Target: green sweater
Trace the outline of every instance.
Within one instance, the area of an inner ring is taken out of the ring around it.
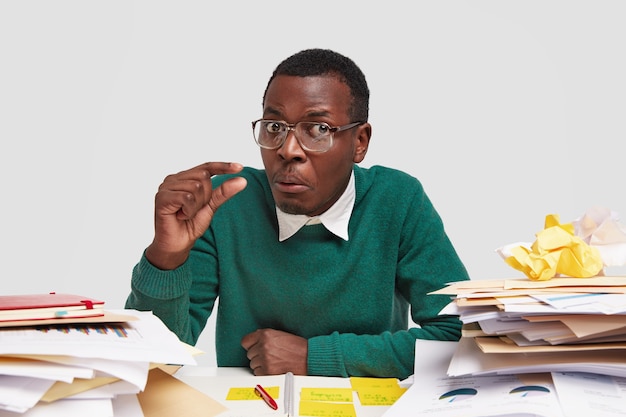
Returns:
[[[400,171],[378,166],[367,169],[354,165],[356,198],[349,226],[349,242],[330,233],[322,224],[306,226],[284,242],[279,242],[275,206],[265,172],[247,167],[238,175],[247,178],[248,187],[219,208],[208,230],[196,243],[186,263],[172,271],[162,271],[151,265],[144,256],[133,269],[132,290],[125,307],[141,310],[151,310],[186,343],[195,344],[219,296],[216,324],[216,350],[218,366],[250,366],[245,351],[240,344],[243,335],[260,328],[272,328],[296,334],[308,339],[308,374],[331,376],[375,376],[405,378],[413,373],[415,339],[458,340],[461,326],[458,317],[437,315],[450,300],[447,296],[426,295],[431,291],[442,288],[449,282],[468,279],[467,273],[445,232],[441,220],[418,180]],[[420,327],[408,328],[409,309],[412,318]],[[213,180],[217,185],[229,175]]]

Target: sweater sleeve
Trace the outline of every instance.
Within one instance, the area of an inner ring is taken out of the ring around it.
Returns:
[[[210,315],[217,296],[216,285],[210,285],[217,279],[208,279],[205,267],[202,275],[198,270],[198,265],[202,265],[201,257],[206,263],[209,258],[205,252],[194,248],[191,253],[189,259],[177,269],[169,271],[161,270],[152,265],[147,259],[144,254],[133,270],[131,282],[131,292],[126,301],[125,307],[142,311],[151,311],[162,320],[167,327],[178,336],[180,340],[191,345],[195,345]]]
[[[461,324],[456,317],[442,317],[423,326],[393,333],[388,332],[378,335],[368,335],[342,334],[335,332],[327,336],[320,336],[309,339],[308,344],[308,375],[339,376],[345,377],[354,376],[393,377],[403,379],[413,374],[415,347],[415,339],[441,340],[456,341],[460,336]]]
[[[308,374],[314,375],[369,376],[406,378],[413,373],[416,339],[454,341],[460,338],[462,324],[457,316],[447,316],[438,314],[451,300],[446,296],[427,294],[443,287],[450,282],[469,279],[467,272],[446,234],[441,220],[425,193],[419,186],[405,214],[399,245],[396,275],[396,289],[410,305],[410,317],[417,326],[404,330],[373,335],[364,335],[335,333],[308,339]]]

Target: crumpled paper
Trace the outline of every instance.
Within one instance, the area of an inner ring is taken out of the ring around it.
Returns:
[[[552,214],[546,216],[544,230],[537,233],[536,240],[532,245],[522,242],[513,243],[502,247],[496,250],[507,264],[520,271],[532,280],[548,280],[554,277],[563,275],[571,277],[587,278],[604,274],[604,266],[617,266],[626,264],[626,229],[619,222],[619,216],[610,210],[600,207],[594,207],[582,216],[571,223],[561,224],[558,215]]]
[[[575,229],[575,234],[580,237],[589,245],[597,248],[600,252],[603,262],[605,266],[619,266],[626,265],[626,227],[620,223],[619,215],[615,212],[603,207],[593,207],[582,216],[573,222]]]

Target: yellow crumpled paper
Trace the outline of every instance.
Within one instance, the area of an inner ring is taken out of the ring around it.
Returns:
[[[574,234],[574,224],[560,224],[559,215],[546,215],[544,230],[537,233],[536,240],[530,248],[520,245],[510,245],[497,250],[504,259],[507,264],[522,272],[532,280],[548,280],[558,275],[586,278],[595,276],[602,272],[604,264],[599,249],[589,245],[579,237]]]

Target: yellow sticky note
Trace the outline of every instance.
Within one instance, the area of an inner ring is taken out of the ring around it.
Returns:
[[[305,416],[322,417],[356,417],[356,412],[353,403],[338,403],[319,401],[302,401],[301,399],[299,407],[299,415]]]
[[[396,378],[383,378],[361,377],[351,377],[350,379],[352,388],[357,391],[361,405],[391,405],[407,390],[400,387]]]
[[[394,387],[380,388],[361,388],[357,391],[361,405],[366,406],[386,406],[394,404],[407,389],[397,385]]]
[[[226,400],[261,400],[261,398],[256,392],[254,387],[233,387],[229,389]],[[262,387],[275,399],[279,398],[279,386],[274,386],[266,387]]]
[[[314,401],[337,402],[352,402],[353,398],[352,389],[348,388],[302,388],[300,398],[304,401]]]
[[[357,391],[362,388],[398,388],[398,380],[395,378],[387,378],[365,377],[350,377],[350,382],[353,389]]]

